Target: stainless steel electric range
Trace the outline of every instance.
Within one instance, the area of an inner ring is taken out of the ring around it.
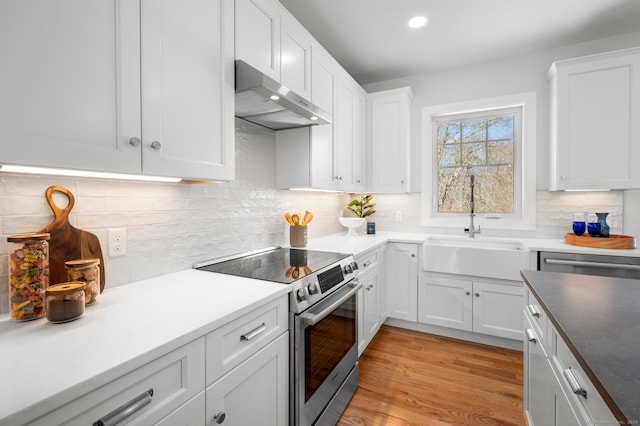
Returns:
[[[201,270],[263,280],[292,286],[289,303],[290,319],[290,424],[295,426],[328,425],[335,424],[357,388],[358,380],[357,343],[358,316],[356,294],[361,286],[357,279],[359,268],[352,255],[347,254],[288,248],[271,247],[263,250],[200,263],[193,266]]]

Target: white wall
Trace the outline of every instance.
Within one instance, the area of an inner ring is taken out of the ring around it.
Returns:
[[[50,223],[54,218],[44,196],[45,189],[53,184],[69,188],[77,200],[69,218],[73,226],[92,232],[99,237],[105,261],[106,287],[114,286],[189,268],[194,262],[274,245],[288,244],[288,229],[283,216],[286,211],[313,211],[314,217],[308,228],[309,238],[345,231],[337,222],[349,200],[345,194],[275,191],[275,133],[237,119],[236,124],[236,181],[228,183],[204,185],[166,184],[0,174],[0,313],[8,312],[8,252],[7,235],[37,231]],[[106,239],[108,228],[125,227],[128,235],[128,255],[109,259]],[[57,200],[60,207],[66,206],[66,196]]]

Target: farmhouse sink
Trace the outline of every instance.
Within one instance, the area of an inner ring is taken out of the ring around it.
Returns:
[[[510,239],[475,237],[476,238],[449,236],[429,236],[423,244],[423,267],[426,271],[521,281],[520,269],[529,269],[530,255],[528,248],[519,241]]]

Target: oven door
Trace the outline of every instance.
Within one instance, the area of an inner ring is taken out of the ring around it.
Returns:
[[[295,424],[301,426],[311,425],[324,410],[357,363],[357,312],[356,293],[362,286],[356,279],[300,314],[294,316],[293,357],[294,394],[293,399]]]

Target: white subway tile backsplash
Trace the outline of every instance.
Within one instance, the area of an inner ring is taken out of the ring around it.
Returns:
[[[316,215],[309,227],[309,236],[319,236],[343,231],[337,220],[348,200],[345,194],[305,193],[293,194],[275,189],[275,136],[273,132],[238,120],[236,124],[236,182],[188,185],[89,179],[78,179],[48,176],[0,175],[0,313],[8,312],[8,245],[5,240],[8,235],[39,230],[53,221],[53,215],[44,197],[45,188],[54,185],[66,187],[75,195],[75,205],[69,219],[73,225],[96,234],[100,240],[105,263],[107,286],[115,286],[189,268],[196,262],[273,245],[288,244],[288,230],[283,215],[288,210],[310,210]],[[127,229],[128,254],[122,257],[108,258],[107,229],[121,226]],[[66,204],[66,197],[55,195],[56,204],[63,208]]]

